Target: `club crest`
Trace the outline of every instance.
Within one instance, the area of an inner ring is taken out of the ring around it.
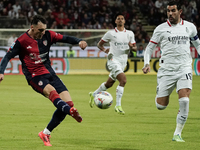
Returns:
[[[46,47],[47,45],[47,40],[44,40],[43,43]]]

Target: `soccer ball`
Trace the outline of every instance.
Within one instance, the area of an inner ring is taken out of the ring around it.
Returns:
[[[111,94],[110,93],[106,91],[101,91],[103,92],[99,92],[95,95],[94,100],[96,106],[101,109],[107,109],[111,106],[113,102],[113,98]]]

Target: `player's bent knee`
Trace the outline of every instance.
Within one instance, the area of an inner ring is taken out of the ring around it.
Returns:
[[[162,110],[163,110],[168,106],[165,106],[161,105],[156,102],[156,105],[157,109]]]

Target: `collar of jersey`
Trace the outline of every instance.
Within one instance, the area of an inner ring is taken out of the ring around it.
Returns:
[[[167,18],[167,22],[170,27],[173,26]],[[184,23],[182,18],[181,21],[178,23],[181,25],[185,24]]]
[[[126,32],[126,31],[125,27],[123,31],[120,31],[116,28],[118,27],[115,27],[115,31],[118,32]]]

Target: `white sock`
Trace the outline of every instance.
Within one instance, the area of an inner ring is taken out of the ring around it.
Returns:
[[[107,89],[105,85],[105,81],[104,84],[103,82],[95,92],[94,90],[93,96],[94,96],[99,92],[104,91],[108,90]]]
[[[176,121],[177,123],[176,128],[174,134],[175,135],[179,134],[180,136],[181,134],[181,133],[187,120],[189,111],[189,98],[187,97],[183,97],[179,99],[179,112],[178,112]]]
[[[181,124],[177,123],[176,128],[174,134],[175,135],[180,135],[181,136],[182,131],[184,127],[184,124]]]
[[[116,89],[116,106],[121,106],[121,99],[123,95],[124,89],[124,87],[118,85]]]
[[[50,135],[51,133],[46,127],[43,131],[44,134],[46,134]]]

